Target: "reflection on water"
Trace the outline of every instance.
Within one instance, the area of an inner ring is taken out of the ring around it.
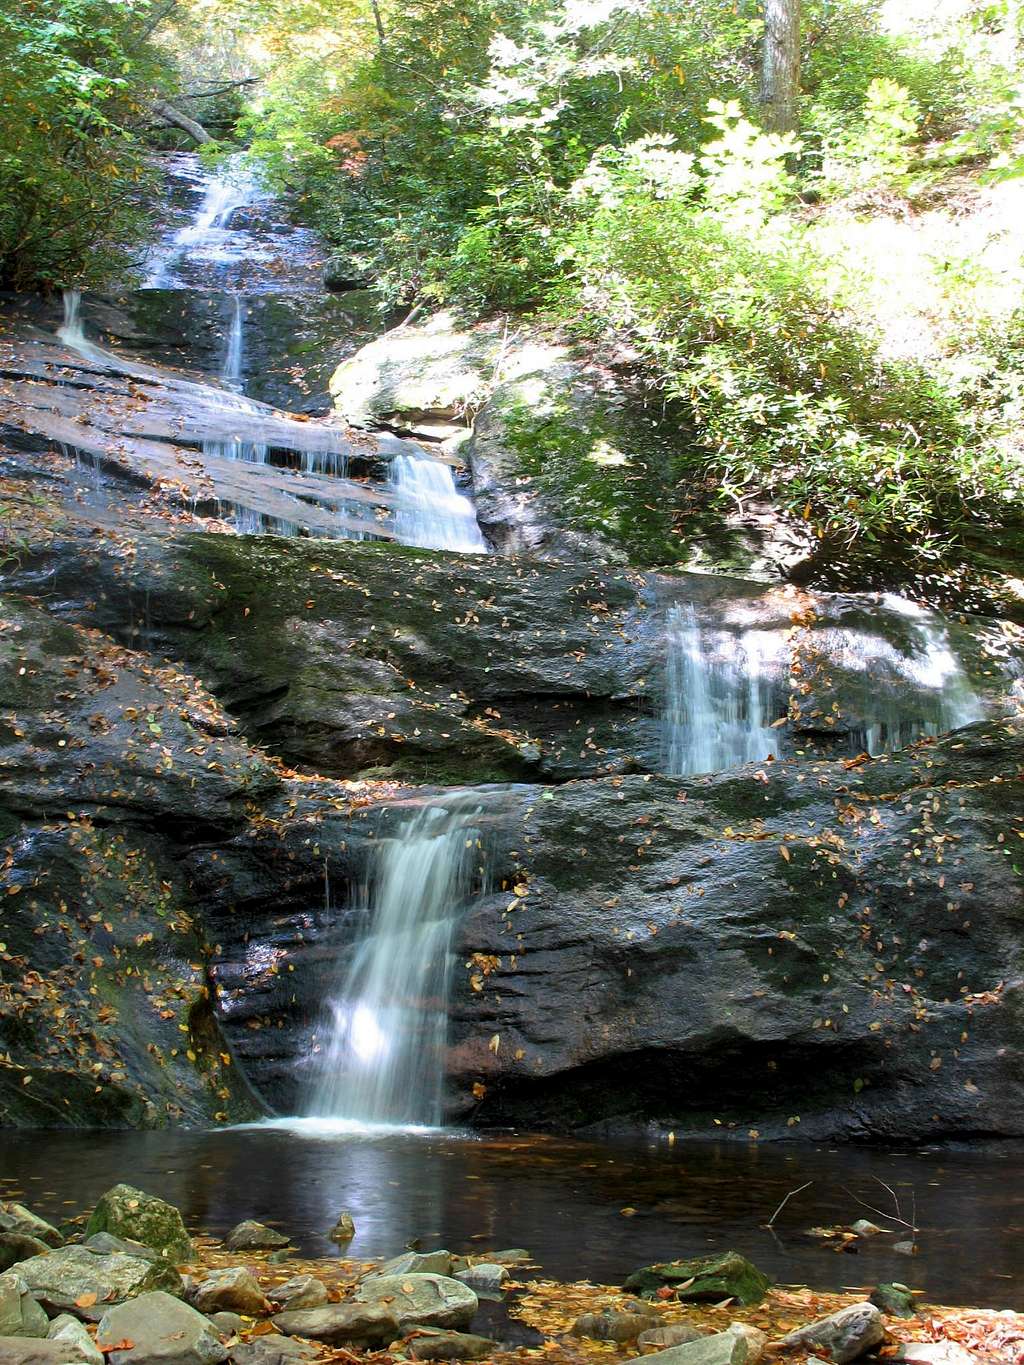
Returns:
[[[598,1144],[510,1135],[477,1138],[440,1131],[360,1130],[358,1126],[308,1120],[267,1124],[212,1133],[0,1133],[0,1198],[19,1190],[41,1214],[59,1220],[90,1207],[103,1190],[120,1179],[135,1183],[181,1207],[191,1227],[220,1235],[245,1216],[272,1220],[288,1231],[306,1254],[335,1254],[326,1235],[343,1209],[352,1212],[358,1230],[350,1254],[364,1259],[398,1252],[410,1239],[460,1252],[527,1246],[549,1277],[619,1283],[628,1271],[646,1262],[735,1247],[780,1281],[806,1283],[822,1289],[864,1287],[893,1277],[925,1291],[931,1300],[1024,1309],[1024,1154],[1018,1147],[896,1155],[873,1150],[686,1144]],[[851,1221],[866,1214],[853,1196],[884,1209],[888,1198],[874,1177],[891,1184],[907,1209],[916,1200],[920,1254],[912,1258],[892,1252],[898,1236],[874,1238],[856,1254],[838,1254],[805,1235],[811,1226]],[[789,1201],[772,1230],[763,1226],[784,1195],[810,1179],[813,1186]]]

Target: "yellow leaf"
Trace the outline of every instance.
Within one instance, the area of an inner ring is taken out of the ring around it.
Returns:
[[[500,1034],[496,1034],[491,1037],[488,1048],[493,1054],[497,1055],[500,1047]]]
[[[781,855],[785,861],[790,861],[791,856],[788,848],[784,845],[780,845],[779,849],[780,857]]]

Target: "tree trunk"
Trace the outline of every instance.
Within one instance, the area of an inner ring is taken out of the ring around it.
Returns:
[[[762,106],[764,126],[773,132],[790,132],[797,128],[800,73],[800,0],[764,0],[764,15],[765,23],[760,100]]]
[[[382,52],[384,49],[386,40],[383,22],[378,0],[371,0],[372,11],[378,38],[379,47]]]
[[[201,124],[181,112],[164,100],[158,100],[153,102],[152,108],[154,113],[166,124],[180,128],[191,136],[197,144],[209,143],[214,140]]]

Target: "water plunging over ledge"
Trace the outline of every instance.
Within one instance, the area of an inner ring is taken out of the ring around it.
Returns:
[[[775,717],[771,705],[773,688],[763,674],[763,661],[772,633],[750,630],[737,636],[721,631],[713,641],[700,625],[692,603],[669,609],[666,624],[667,667],[663,738],[665,772],[678,776],[723,770],[779,754],[778,735],[770,726]]]
[[[381,839],[372,856],[365,925],[347,966],[329,1001],[328,1040],[320,1059],[320,1077],[310,1103],[311,1117],[353,1120],[363,1124],[439,1125],[443,1118],[443,1083],[453,936],[472,900],[473,885],[484,875],[479,822],[483,807],[474,793],[455,793],[413,815],[393,834]]]
[[[392,461],[391,484],[402,500],[396,510],[395,527],[399,543],[470,553],[486,553],[488,548],[477,521],[472,501],[457,489],[451,468],[439,462],[406,454],[396,454]]]
[[[662,759],[665,773],[675,776],[709,773],[779,758],[783,752],[779,722],[787,718],[792,658],[787,629],[714,629],[701,622],[694,603],[670,606],[665,617],[665,676],[662,721]],[[848,751],[878,755],[900,749],[922,738],[939,736],[983,718],[987,711],[956,654],[944,618],[906,599],[888,593],[879,598],[878,630],[841,624],[822,628],[812,639],[820,673],[844,676],[852,707],[849,716],[832,711],[820,723],[819,738],[844,738]],[[828,677],[821,681],[825,692],[832,686]],[[813,735],[815,721],[805,731]],[[810,718],[823,714],[820,706]]]

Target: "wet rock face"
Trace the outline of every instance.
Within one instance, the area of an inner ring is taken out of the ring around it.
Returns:
[[[301,1112],[322,1003],[355,930],[371,843],[399,819],[405,778],[526,781],[529,785],[480,793],[487,815],[490,886],[461,929],[448,1062],[454,1113],[484,1123],[635,1127],[652,1119],[683,1131],[930,1138],[950,1133],[1024,1134],[1020,1064],[1021,889],[1011,856],[1023,741],[1019,724],[990,722],[887,761],[787,760],[685,781],[658,777],[655,685],[661,629],[649,580],[628,574],[367,548],[192,537],[142,540],[133,551],[72,528],[15,569],[12,588],[46,592],[46,606],[6,593],[1,638],[0,832],[9,851],[0,996],[0,1098],[6,1123],[143,1124],[249,1118],[264,1108]],[[729,586],[735,611],[765,610],[757,585]],[[252,744],[258,739],[306,773],[298,777]]]
[[[243,297],[243,380],[248,396],[288,410],[324,413],[329,410],[328,380],[338,364],[382,329],[374,298],[363,290],[343,295],[253,293]],[[86,298],[82,308],[87,322],[143,360],[216,376],[221,372],[231,317],[232,295],[208,290],[151,289],[110,299]]]
[[[494,895],[465,924],[456,991],[450,1070],[466,1111],[483,1123],[540,1122],[556,1127],[636,1126],[651,1117],[678,1131],[756,1130],[762,1136],[886,1135],[922,1138],[937,1130],[1013,1134],[1024,1124],[1019,1051],[1022,891],[1008,843],[1020,814],[1012,778],[1024,756],[1018,722],[968,730],[924,751],[850,769],[841,764],[776,763],[761,782],[750,769],[701,779],[614,778],[523,795],[514,894]]]

